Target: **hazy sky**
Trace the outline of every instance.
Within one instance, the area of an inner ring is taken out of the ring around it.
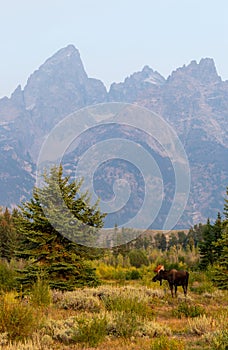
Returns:
[[[228,79],[228,0],[222,0],[111,0],[12,0],[0,0],[0,33],[1,37],[0,70],[0,97],[11,94],[18,84],[24,86],[30,74],[36,69],[49,57],[62,47],[73,44],[79,49],[85,68],[89,76],[101,79],[107,87],[113,82],[123,81],[126,76],[142,69],[144,65],[148,65],[166,77],[176,68],[188,63],[193,59],[198,61],[203,57],[210,57],[214,58],[218,72],[224,81]]]

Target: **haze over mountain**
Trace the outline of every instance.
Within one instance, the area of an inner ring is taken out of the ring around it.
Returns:
[[[228,153],[228,81],[224,81],[218,76],[213,58],[204,58],[198,63],[194,61],[176,70],[166,79],[147,65],[139,72],[134,73],[122,83],[113,83],[108,91],[100,80],[88,77],[83,66],[79,52],[72,44],[59,51],[46,61],[30,76],[24,89],[18,86],[9,98],[0,99],[0,145],[1,149],[0,158],[1,169],[0,174],[0,190],[1,196],[0,205],[5,206],[18,205],[22,199],[30,198],[35,179],[35,166],[38,154],[45,137],[59,121],[69,114],[86,106],[93,105],[104,102],[123,102],[134,103],[147,108],[157,113],[167,120],[174,128],[182,141],[189,160],[191,171],[191,185],[189,201],[181,222],[182,227],[201,221],[205,221],[207,217],[215,217],[218,211],[222,211],[226,186],[228,185],[228,171],[227,167]],[[135,204],[133,200],[130,207],[134,211]],[[126,134],[126,130],[120,130],[121,135]]]

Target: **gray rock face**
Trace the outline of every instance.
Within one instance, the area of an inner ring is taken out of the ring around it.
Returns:
[[[17,124],[15,129],[24,134],[21,140],[25,149],[27,149],[34,161],[35,161],[44,137],[56,124],[68,114],[88,105],[96,104],[107,100],[107,92],[103,83],[96,79],[88,78],[83,66],[78,50],[72,45],[70,45],[60,50],[39,67],[28,79],[28,80],[23,92],[19,86],[12,95],[10,99],[5,98],[0,101],[0,120],[12,120]],[[26,124],[26,136],[24,133]]]
[[[193,61],[188,65],[177,69],[166,79],[146,65],[141,72],[134,73],[123,82],[118,84],[113,83],[108,94],[104,85],[100,80],[89,78],[86,73],[78,51],[72,44],[59,51],[47,60],[29,77],[23,91],[19,85],[9,98],[0,99],[0,156],[1,166],[0,191],[5,194],[1,196],[1,205],[19,204],[20,200],[29,196],[33,187],[36,158],[44,138],[56,124],[69,114],[79,109],[90,105],[109,101],[134,103],[152,110],[165,118],[174,128],[178,134],[185,148],[190,163],[192,180],[190,197],[183,225],[188,227],[189,223],[201,221],[208,217],[215,217],[218,210],[222,211],[226,186],[228,185],[227,153],[228,143],[228,82],[223,80],[219,77],[213,60],[209,58],[202,59],[199,63]]]
[[[32,153],[33,159],[36,154],[42,142],[42,135],[46,134],[50,129],[64,117],[70,113],[85,106],[102,102],[106,99],[107,92],[102,82],[96,79],[88,78],[83,66],[78,50],[71,45],[59,51],[45,62],[41,67],[30,76],[24,90],[25,109],[29,111],[34,125],[34,134],[38,134],[39,129],[40,142],[33,144]]]
[[[153,95],[160,91],[160,87],[165,83],[165,78],[161,76],[158,72],[154,71],[149,67],[145,66],[141,72],[134,73],[130,77],[126,78],[124,82],[119,84],[113,83],[110,88],[109,95],[109,101],[115,101],[133,102],[139,99],[149,98],[150,95]]]
[[[5,205],[10,206],[14,204],[19,204],[21,199],[30,196],[32,188],[34,184],[34,172],[37,155],[45,137],[54,125],[70,113],[85,106],[106,101],[107,97],[107,92],[103,83],[96,79],[89,78],[85,71],[78,50],[72,44],[60,50],[50,58],[37,70],[30,76],[23,91],[20,86],[13,92],[10,98],[6,97],[0,100],[0,130],[1,138],[0,142],[1,154],[1,173],[5,175],[0,178],[0,192],[5,194],[1,196],[1,205]],[[8,152],[13,149],[15,152]],[[17,186],[17,190],[13,187]]]
[[[31,111],[32,118],[36,120],[39,119],[39,123],[41,127],[44,126],[45,130],[54,125],[66,115],[75,110],[94,103],[103,102],[106,98],[107,92],[102,82],[95,79],[88,78],[83,66],[78,50],[71,45],[59,51],[45,62],[41,67],[30,76],[24,90],[24,97],[26,109]]]
[[[116,84],[110,88],[110,99],[118,98],[118,101],[126,101],[139,104],[148,108],[156,112],[162,116],[174,127],[184,146],[190,163],[192,176],[190,197],[188,208],[194,222],[201,220],[205,220],[207,216],[215,217],[215,213],[223,208],[224,199],[226,187],[228,184],[228,171],[227,167],[228,151],[228,82],[221,80],[217,73],[213,59],[205,58],[198,63],[194,60],[187,66],[180,67],[175,71],[161,84],[154,85],[153,88],[148,87],[143,90],[144,79],[142,78],[142,73],[136,73],[139,78],[137,82],[134,78],[134,74],[123,83]]]

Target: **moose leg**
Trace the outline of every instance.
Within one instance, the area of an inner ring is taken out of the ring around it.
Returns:
[[[175,285],[175,297],[177,297],[177,285]]]
[[[187,293],[187,286],[184,284],[182,285],[185,297],[186,297]]]
[[[173,284],[170,283],[169,285],[172,297],[174,297],[173,292]]]

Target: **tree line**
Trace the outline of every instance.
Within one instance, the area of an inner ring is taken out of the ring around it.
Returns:
[[[89,193],[81,193],[81,181],[71,181],[70,176],[64,176],[62,167],[53,167],[48,174],[44,173],[44,186],[40,188],[34,188],[31,200],[21,203],[21,205],[10,212],[7,208],[0,212],[0,259],[9,263],[13,260],[21,261],[20,268],[17,268],[17,285],[26,290],[30,288],[40,276],[47,280],[51,288],[69,290],[85,285],[94,286],[99,284],[95,269],[91,266],[91,261],[100,258],[106,254],[105,249],[91,248],[79,243],[82,242],[91,243],[103,224],[105,214],[101,213],[98,203],[91,205]],[[147,252],[154,248],[163,251],[174,251],[180,249],[187,251],[199,250],[200,259],[198,269],[203,270],[213,267],[214,275],[214,282],[221,288],[228,288],[228,199],[225,199],[224,212],[224,219],[219,212],[215,222],[211,223],[209,219],[206,224],[199,224],[189,229],[187,233],[180,231],[169,235],[168,239],[165,233],[159,232],[153,235],[144,235],[124,245],[119,246],[112,249],[114,258],[121,254],[123,258],[127,256],[133,266],[137,267],[148,264]],[[60,210],[58,204],[63,199],[69,211]],[[122,234],[130,234],[124,228]],[[72,214],[75,219],[72,223]],[[46,211],[48,207],[48,216]]]

